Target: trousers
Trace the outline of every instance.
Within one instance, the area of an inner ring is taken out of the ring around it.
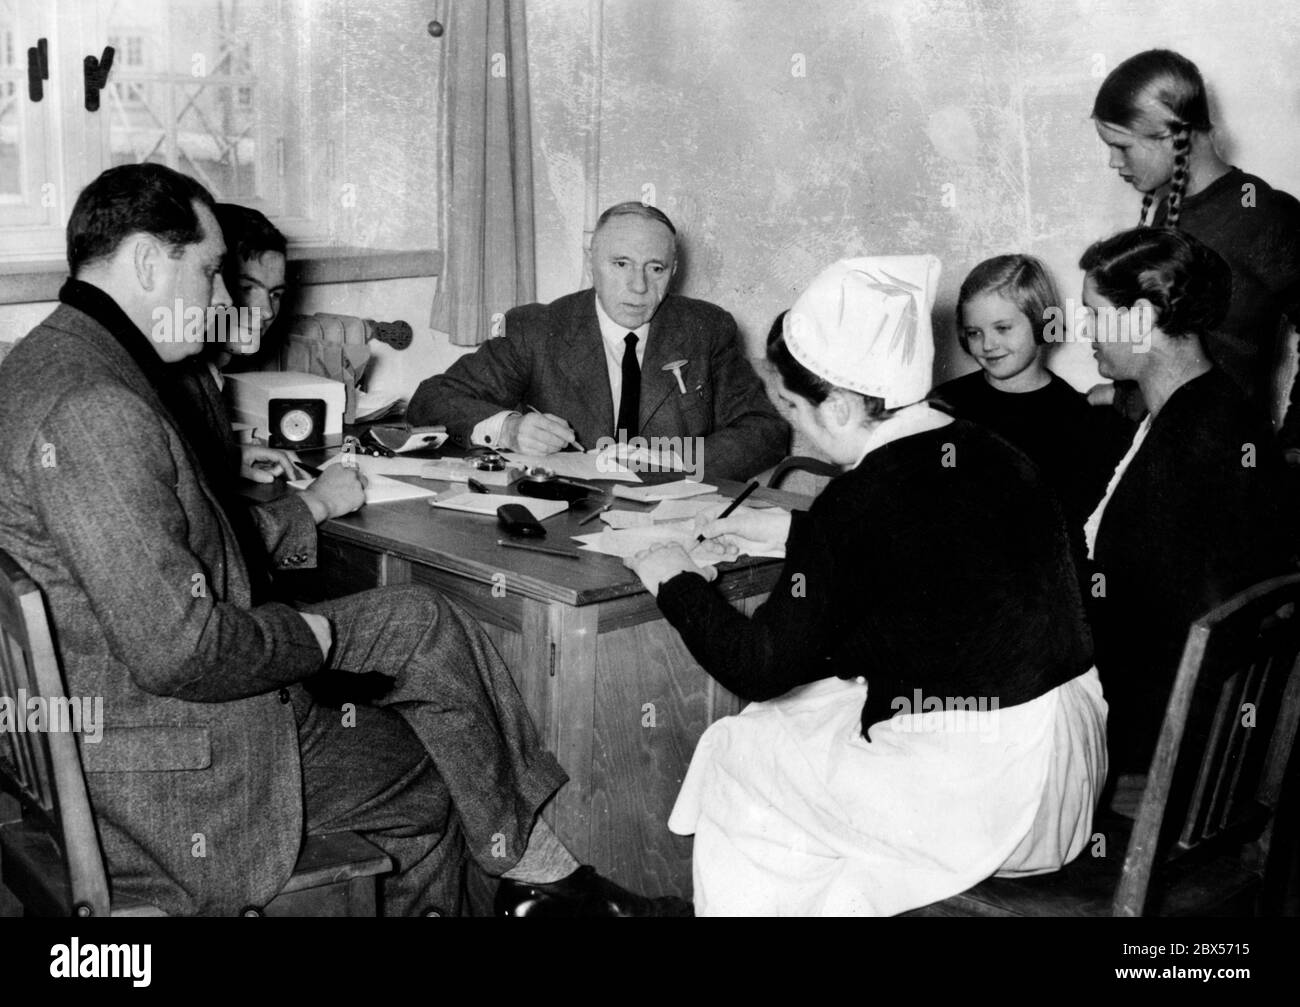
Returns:
[[[428,911],[457,912],[461,903],[461,880],[467,859],[493,878],[510,869],[523,854],[539,810],[568,778],[552,754],[543,749],[535,726],[502,659],[474,618],[431,589],[413,585],[378,589],[303,607],[331,619],[334,639],[327,667],[342,672],[379,672],[395,679],[393,689],[371,706],[346,704],[339,710],[319,705],[301,688],[292,689],[298,724],[303,782],[305,827],[310,834],[354,829],[392,857],[397,873],[381,881],[384,914],[407,915]]]

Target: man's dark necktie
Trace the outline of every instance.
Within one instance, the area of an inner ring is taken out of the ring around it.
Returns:
[[[627,441],[638,435],[640,388],[641,375],[636,353],[638,337],[633,333],[629,333],[625,339],[625,350],[622,362],[622,383],[620,401],[616,426],[616,437],[621,434]]]

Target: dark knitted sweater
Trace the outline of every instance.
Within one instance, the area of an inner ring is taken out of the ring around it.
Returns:
[[[1149,765],[1188,630],[1193,621],[1250,584],[1289,571],[1295,537],[1285,516],[1281,463],[1268,425],[1251,409],[1239,389],[1221,370],[1213,369],[1181,386],[1162,407],[1104,511],[1095,546],[1088,608],[1096,644],[1096,661],[1110,707],[1108,730],[1112,771],[1144,771]]]
[[[943,428],[902,438],[872,451],[854,470],[833,480],[807,513],[793,514],[784,569],[769,599],[749,618],[742,616],[698,575],[681,573],[660,587],[659,606],[705,670],[733,693],[751,701],[775,697],[801,684],[832,676],[866,678],[870,692],[862,716],[863,730],[908,709],[894,702],[915,696],[996,700],[999,708],[1032,700],[1089,669],[1091,645],[1063,518],[1040,474],[1024,456],[980,427],[959,420]]]
[[[1080,532],[1103,495],[1116,465],[1133,439],[1134,425],[1113,410],[1091,407],[1083,395],[1054,373],[1047,386],[1022,394],[1001,391],[989,384],[981,370],[947,382],[933,392],[930,400],[953,415],[985,426],[1025,453],[1036,464],[1060,500],[1072,530]]]

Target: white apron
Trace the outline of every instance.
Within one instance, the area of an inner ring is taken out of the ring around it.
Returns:
[[[695,836],[693,867],[697,915],[891,915],[952,896],[995,874],[1034,874],[1056,870],[1081,852],[1090,836],[1093,807],[1106,775],[1105,704],[1095,668],[1031,702],[1005,709],[904,714],[873,726],[869,743],[858,732],[867,685],[832,677],[800,687],[774,700],[750,704],[738,715],[716,722],[701,738],[668,824],[673,833]]]

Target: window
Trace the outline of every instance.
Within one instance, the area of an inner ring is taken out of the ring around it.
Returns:
[[[165,163],[202,181],[219,200],[240,202],[268,213],[293,240],[319,240],[323,234],[325,158],[307,149],[310,125],[330,89],[312,84],[310,0],[252,3],[247,0],[56,0],[36,5],[25,0],[0,0],[0,260],[58,256],[62,250],[62,228],[78,191],[104,168],[122,163]],[[108,45],[116,55],[96,113],[82,107],[84,56],[100,57]],[[26,49],[47,37],[50,75],[41,103],[28,98]],[[301,183],[286,187],[286,175]],[[296,40],[287,50],[283,39]]]

